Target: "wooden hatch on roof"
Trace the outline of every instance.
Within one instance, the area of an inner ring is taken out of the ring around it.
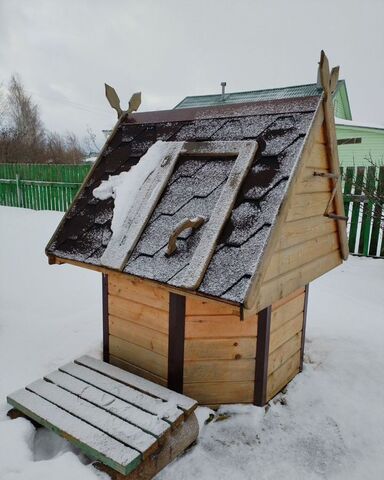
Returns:
[[[261,405],[278,392],[301,368],[308,283],[341,263],[348,256],[341,192],[338,183],[338,165],[331,97],[338,71],[330,74],[324,54],[319,65],[324,91],[321,96],[214,107],[127,115],[123,114],[81,190],[47,247],[47,253],[52,263],[72,263],[104,272],[105,359],[136,373],[190,395],[203,403],[254,402]],[[112,234],[113,197],[100,201],[92,192],[110,176],[129,171],[157,141],[166,142],[167,147],[154,170],[144,183],[132,207],[126,213],[122,228]]]

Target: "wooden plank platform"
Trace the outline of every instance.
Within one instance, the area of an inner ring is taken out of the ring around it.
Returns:
[[[197,405],[196,401],[96,359],[85,356],[66,365],[8,396],[7,400],[17,411],[41,425],[57,433],[75,445],[91,458],[102,463],[102,468],[117,478],[135,478],[140,471],[140,478],[150,478],[171,461],[197,438],[198,425],[193,412]]]

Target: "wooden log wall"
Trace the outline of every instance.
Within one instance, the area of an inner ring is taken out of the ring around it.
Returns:
[[[156,286],[139,279],[132,279],[120,274],[110,274],[108,283],[109,331],[109,343],[110,363],[120,367],[163,385],[167,385],[168,365],[168,333],[169,311],[169,292],[164,288]]]
[[[186,302],[185,356],[184,365],[184,388],[183,393],[196,399],[202,404],[216,405],[223,403],[252,403],[254,391],[255,363],[257,327],[257,315],[241,321],[239,307],[228,305],[224,303],[190,296]]]
[[[229,403],[253,403],[255,396],[255,380],[258,316],[254,315],[242,319],[240,307],[188,294],[185,299],[185,325],[183,382],[182,391],[202,404],[214,406]],[[108,280],[109,352],[110,363],[160,384],[167,385],[169,364],[168,359],[169,347],[168,343],[170,292],[165,288],[140,279],[133,279],[121,274],[110,274]],[[300,288],[283,299],[273,303],[271,310],[269,344],[266,357],[267,367],[266,401],[270,400],[299,372],[300,366],[305,297],[304,289]]]
[[[327,154],[324,127],[322,127],[317,134],[315,142],[307,158],[303,159],[305,165],[295,185],[286,217],[279,235],[279,240],[271,257],[266,271],[263,278],[258,301],[258,311],[286,296],[341,263],[340,249],[336,221],[324,216],[325,211],[332,192],[332,184],[328,178],[314,176],[314,172],[331,172]]]
[[[305,302],[305,288],[300,288],[288,296],[272,305],[271,324],[269,352],[268,367],[267,396],[267,402],[286,386],[289,382],[300,371],[301,351]]]

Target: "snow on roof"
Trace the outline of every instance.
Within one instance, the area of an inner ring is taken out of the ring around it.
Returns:
[[[166,146],[166,142],[158,141],[150,147],[137,164],[133,166],[128,172],[122,172],[118,175],[109,176],[108,180],[102,180],[101,184],[93,190],[93,196],[98,199],[103,200],[110,198],[114,198],[114,207],[111,225],[112,237],[118,234],[120,230],[127,213],[131,208],[140,189],[145,181],[157,167],[161,159],[161,154]]]
[[[347,120],[340,118],[336,117],[335,120],[336,125],[343,126],[352,127],[365,128],[381,130],[384,130],[384,125],[373,124],[364,122],[351,120]]]

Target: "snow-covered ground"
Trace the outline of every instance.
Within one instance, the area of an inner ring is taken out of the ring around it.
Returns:
[[[287,480],[338,479],[384,479],[384,261],[351,257],[347,263],[313,283],[310,288],[305,369],[266,410],[251,406],[233,406],[222,408],[210,423],[204,425],[204,420],[213,412],[201,407],[198,412],[202,427],[198,443],[157,477],[162,480],[189,479],[273,480],[283,478]],[[44,429],[36,432],[28,421],[21,419],[11,421],[6,418],[6,395],[81,354],[101,355],[101,275],[71,266],[48,266],[44,253],[44,247],[62,214],[0,207],[0,480],[70,479],[75,480],[89,480],[108,477],[98,472],[64,440]]]

